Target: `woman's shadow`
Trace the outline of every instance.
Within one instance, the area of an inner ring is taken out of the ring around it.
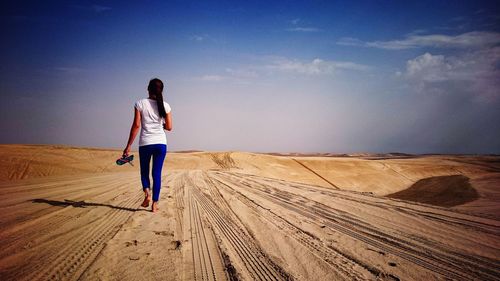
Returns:
[[[34,203],[42,203],[51,204],[49,205],[64,207],[71,206],[79,208],[83,208],[91,206],[99,206],[128,211],[134,212],[139,211],[148,211],[144,209],[130,208],[117,206],[106,204],[98,203],[86,202],[82,200],[83,201],[76,201],[64,199],[64,201],[60,201],[44,199],[32,199],[34,200],[30,200]]]

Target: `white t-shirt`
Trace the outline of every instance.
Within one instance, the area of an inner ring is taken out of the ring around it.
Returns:
[[[134,107],[138,109],[141,114],[141,131],[140,135],[139,146],[154,144],[167,144],[167,140],[166,135],[163,128],[164,118],[160,117],[158,110],[156,101],[148,98],[143,99],[139,100],[135,103]],[[166,113],[170,113],[171,109],[170,105],[166,102],[164,102],[164,105]]]

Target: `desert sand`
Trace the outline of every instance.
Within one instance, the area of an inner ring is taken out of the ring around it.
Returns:
[[[500,156],[371,154],[344,155],[326,154],[267,154],[231,151],[219,152],[169,152],[165,161],[159,213],[152,213],[149,208],[139,207],[143,199],[138,164],[118,166],[114,162],[122,153],[118,150],[42,145],[0,145],[0,259],[0,280],[500,280]]]

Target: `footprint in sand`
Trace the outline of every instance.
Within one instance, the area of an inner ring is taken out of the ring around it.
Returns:
[[[134,241],[129,241],[125,242],[126,247],[132,246],[132,245],[136,246],[138,245],[138,241],[136,240],[132,240]]]
[[[154,231],[154,233],[157,235],[168,236],[170,236],[168,235],[173,236],[173,233],[170,233],[166,231]]]
[[[128,258],[131,260],[138,260],[141,258],[137,255],[130,255]]]
[[[173,244],[174,248],[174,250],[180,250],[180,249],[182,245],[181,241],[177,240],[170,242]]]

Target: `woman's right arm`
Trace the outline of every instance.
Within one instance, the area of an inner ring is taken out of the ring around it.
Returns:
[[[138,109],[134,107],[134,119],[130,130],[129,137],[127,144],[123,152],[123,156],[128,156],[129,152],[130,152],[131,146],[140,128],[141,124],[141,115]]]
[[[167,115],[165,119],[166,123],[164,125],[164,129],[170,131],[172,130],[172,119],[171,112],[170,112],[168,113],[167,114]]]

